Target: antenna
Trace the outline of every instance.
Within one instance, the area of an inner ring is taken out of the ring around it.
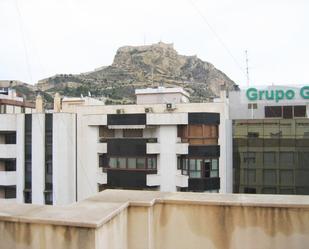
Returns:
[[[247,83],[247,87],[249,87],[249,82],[250,84],[249,77],[249,68],[248,64],[249,64],[248,56],[248,52],[249,51],[245,50],[245,54],[246,64],[246,73]]]

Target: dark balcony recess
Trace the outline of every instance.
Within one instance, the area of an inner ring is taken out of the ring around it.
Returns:
[[[188,186],[188,190],[191,191],[196,191],[201,192],[211,190],[219,190],[220,188],[220,178],[218,177],[214,177],[216,178],[189,178]]]
[[[108,169],[107,172],[107,187],[122,188],[147,188],[147,184],[146,186],[147,180],[147,174],[156,174],[156,170],[124,170],[112,169]]]
[[[216,124],[216,125],[220,124],[220,114],[218,113],[211,113],[203,112],[199,112],[197,113],[189,113],[188,116],[188,124]]]
[[[108,114],[107,117],[107,124],[110,125],[146,125],[146,114]]]
[[[207,145],[203,146],[189,146],[188,151],[188,156],[207,157],[220,157],[220,146],[218,145]]]
[[[123,157],[130,156],[145,156],[146,154],[146,143],[149,141],[146,139],[127,139],[121,138],[119,139],[111,139],[107,140],[107,153],[108,155],[117,156],[125,156]]]

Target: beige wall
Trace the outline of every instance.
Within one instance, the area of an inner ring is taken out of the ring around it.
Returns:
[[[206,248],[221,249],[247,248],[254,249],[263,248],[275,249],[308,248],[309,242],[309,197],[305,196],[228,195],[214,194],[168,193],[164,192],[106,190],[95,196],[76,204],[62,207],[51,207],[35,205],[9,204],[5,201],[0,202],[0,249],[33,249],[40,248],[53,249],[57,248],[79,249],[184,249],[202,249]]]

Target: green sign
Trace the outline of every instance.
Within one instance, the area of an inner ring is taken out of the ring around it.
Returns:
[[[255,88],[248,88],[246,92],[246,96],[250,101],[265,100],[275,100],[273,101],[278,102],[281,100],[290,100],[294,99],[296,94],[295,90],[291,89],[285,89],[287,90],[282,89],[274,90],[258,90]],[[305,86],[300,89],[300,90],[298,94],[304,99],[309,99],[309,86]]]

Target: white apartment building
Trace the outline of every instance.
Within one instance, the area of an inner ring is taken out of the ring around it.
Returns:
[[[20,202],[61,205],[84,199],[105,188],[140,189],[148,189],[164,191],[232,192],[232,156],[230,148],[232,147],[231,124],[228,118],[228,102],[224,91],[219,99],[209,103],[188,103],[188,94],[181,89],[156,88],[137,91],[138,105],[129,105],[111,106],[89,98],[64,98],[61,106],[59,96],[55,100],[54,112],[44,112],[41,101],[37,101],[36,113],[29,114],[0,114],[0,134],[13,133],[16,137],[16,142],[12,144],[2,142],[3,150],[0,150],[0,161],[15,160],[17,169],[3,166],[0,175],[0,188],[5,189],[1,197],[11,198],[15,196],[11,188],[16,189],[15,199]],[[3,135],[2,141],[10,140]]]

